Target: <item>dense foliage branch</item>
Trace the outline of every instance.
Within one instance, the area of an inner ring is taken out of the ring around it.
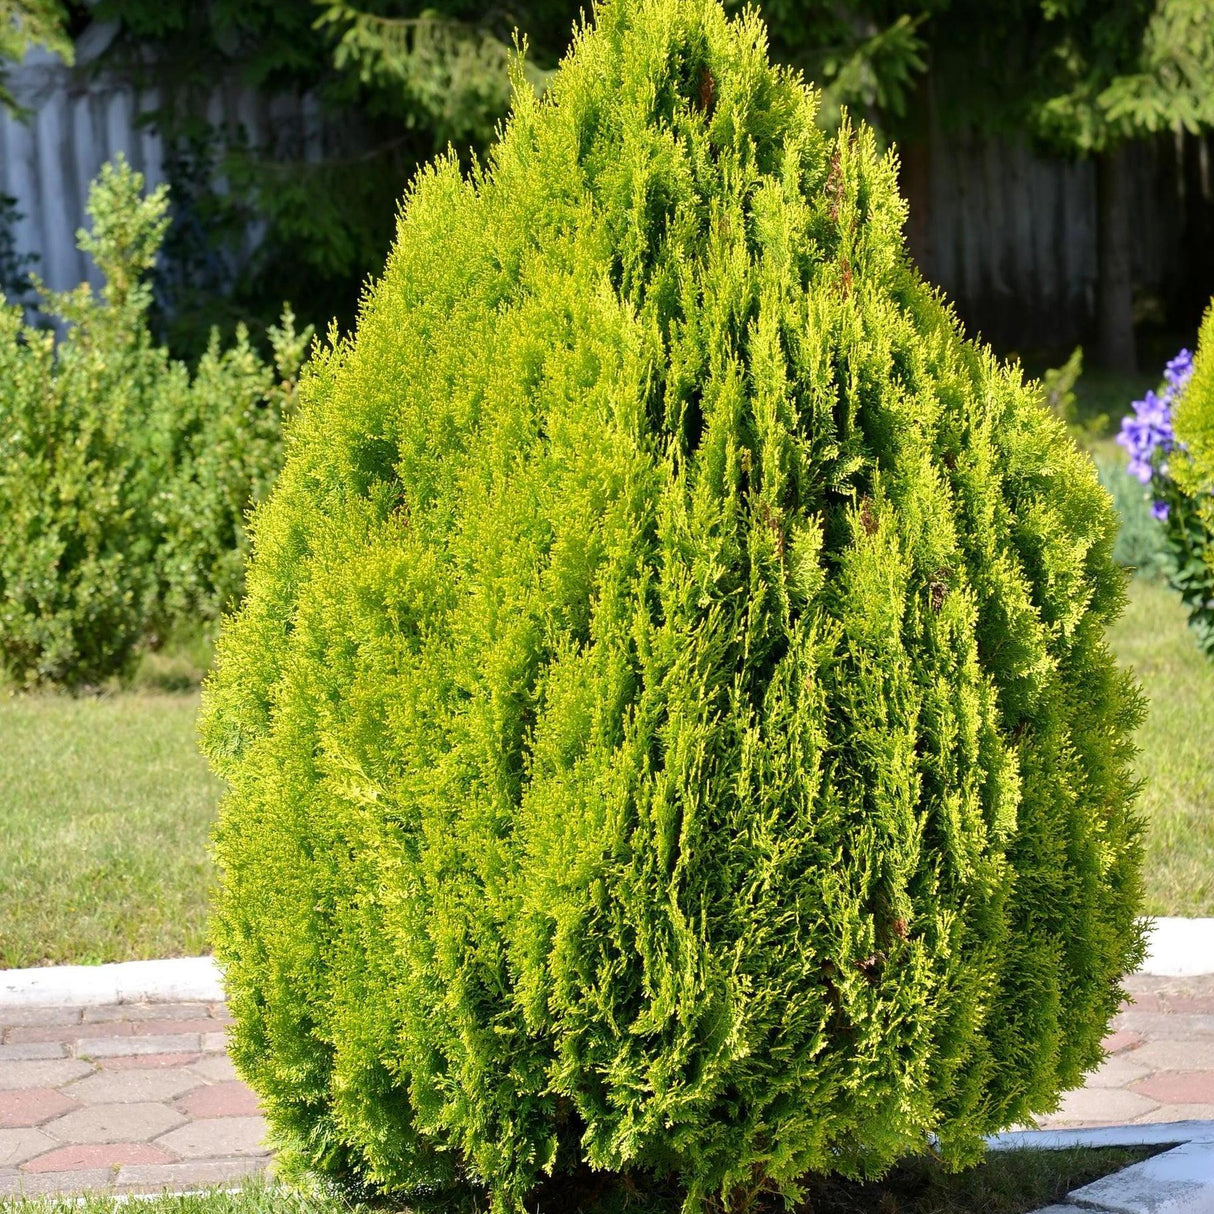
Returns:
[[[4,61],[20,61],[31,46],[41,46],[59,55],[69,64],[73,61],[73,45],[65,29],[67,12],[61,0],[0,0],[0,106],[16,113],[23,112],[5,83]]]

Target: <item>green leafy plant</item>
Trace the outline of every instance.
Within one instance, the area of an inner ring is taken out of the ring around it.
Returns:
[[[1168,580],[1178,590],[1189,613],[1189,623],[1205,653],[1214,657],[1214,513],[1209,506],[1214,485],[1214,465],[1209,434],[1214,428],[1205,416],[1213,411],[1209,372],[1197,376],[1197,362],[1190,350],[1182,349],[1166,366],[1162,384],[1133,403],[1133,411],[1124,418],[1117,441],[1129,452],[1128,471],[1149,491],[1151,515],[1158,521],[1165,542]],[[1201,339],[1207,347],[1214,343],[1214,327],[1208,313]]]
[[[79,247],[90,255],[106,279],[99,297],[85,284],[67,293],[50,292],[34,279],[42,313],[59,319],[65,336],[28,325],[19,305],[0,307],[0,523],[6,539],[0,551],[0,663],[17,683],[97,684],[129,669],[139,644],[153,627],[164,629],[178,616],[213,618],[238,594],[244,511],[265,490],[281,460],[281,419],[293,398],[293,380],[309,333],[295,334],[290,312],[273,336],[277,367],[266,367],[242,333],[235,347],[223,352],[215,339],[196,376],[152,340],[146,320],[152,297],[149,276],[167,226],[167,194],[163,187],[144,197],[142,177],[120,159],[104,167],[89,195],[90,232],[80,232]]]
[[[156,387],[170,369],[162,352],[152,346],[141,322],[151,297],[144,279],[164,230],[164,192],[141,197],[141,179],[121,162],[104,169],[89,198],[92,234],[81,233],[80,243],[107,276],[100,299],[85,284],[69,293],[51,293],[35,282],[42,309],[68,326],[65,340],[25,324],[20,305],[0,309],[0,522],[6,538],[0,549],[0,659],[15,680],[90,684],[128,665],[154,591],[153,541],[148,510],[159,463],[152,436],[157,409]]]
[[[1179,591],[1189,613],[1189,622],[1206,654],[1214,658],[1214,304],[1203,321],[1196,354],[1185,362],[1185,377],[1178,386],[1172,406],[1175,445],[1151,462],[1151,488],[1159,503],[1173,559],[1170,580]]]
[[[220,814],[214,934],[235,1016],[234,1058],[261,1096],[289,1168],[312,1168],[355,1188],[417,1193],[457,1183],[487,1188],[494,1210],[520,1210],[544,1175],[597,1170],[674,1177],[689,1209],[745,1210],[767,1194],[795,1198],[809,1172],[873,1175],[930,1144],[954,1167],[981,1156],[984,1134],[1049,1109],[1098,1062],[1123,975],[1142,955],[1132,733],[1143,709],[1132,677],[1115,666],[1104,633],[1123,605],[1125,574],[1111,559],[1117,521],[1092,465],[1020,372],[972,343],[905,255],[895,163],[865,127],[817,128],[815,93],[770,62],[754,10],[732,21],[713,0],[613,0],[583,29],[541,100],[524,86],[488,164],[465,177],[452,156],[421,173],[401,210],[396,245],[350,340],[333,335],[305,373],[283,473],[256,513],[246,601],[221,634],[202,713],[203,746],[230,789]]]
[[[73,45],[65,29],[67,14],[61,0],[0,0],[0,106],[23,117],[25,113],[7,86],[4,68],[5,61],[20,61],[31,47],[40,45],[57,54],[69,64],[73,62]]]
[[[265,496],[281,465],[283,424],[294,410],[297,375],[312,336],[311,328],[296,332],[293,312],[286,306],[281,324],[269,328],[274,363],[268,365],[251,345],[246,328],[238,327],[235,344],[225,349],[214,332],[188,388],[161,419],[169,472],[153,501],[153,514],[160,541],[157,551],[159,632],[167,633],[176,622],[189,620],[212,625],[240,599],[247,546],[245,524],[248,511]]]

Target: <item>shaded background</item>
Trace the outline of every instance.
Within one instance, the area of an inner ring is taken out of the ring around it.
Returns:
[[[18,297],[31,268],[60,290],[96,274],[74,246],[90,179],[120,149],[153,183],[169,182],[174,218],[157,276],[157,325],[177,354],[196,356],[213,324],[228,332],[242,319],[262,329],[289,299],[306,323],[352,325],[362,285],[383,266],[399,199],[417,166],[450,144],[465,161],[484,154],[510,101],[508,71],[515,28],[528,39],[528,81],[539,90],[564,51],[578,7],[563,0],[532,0],[505,8],[475,0],[440,0],[436,8],[388,0],[148,0],[105,0],[64,6],[53,0],[0,0],[0,23],[48,13],[71,43],[58,54],[36,47],[6,75],[17,108],[0,116],[0,286]],[[926,276],[944,288],[971,331],[1040,368],[1084,344],[1089,362],[1122,372],[1154,366],[1192,335],[1214,285],[1214,4],[1204,0],[1009,0],[1005,3],[771,0],[762,6],[776,57],[800,69],[824,90],[821,121],[832,127],[846,105],[898,146],[910,205],[909,244]]]

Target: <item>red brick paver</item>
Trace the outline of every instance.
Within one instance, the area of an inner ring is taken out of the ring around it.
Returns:
[[[33,1126],[67,1112],[75,1107],[74,1101],[59,1091],[47,1088],[33,1088],[20,1090],[0,1091],[0,1128]]]
[[[158,1004],[79,1009],[0,1009],[0,1195],[173,1190],[235,1182],[270,1165],[254,1095],[238,1080],[225,1052],[227,1011],[224,1005]],[[1039,1123],[1051,1127],[1214,1118],[1214,976],[1186,979],[1132,978],[1126,984],[1134,999],[1123,1007],[1105,1044],[1109,1057],[1083,1088],[1066,1096],[1059,1111]]]
[[[169,1163],[173,1157],[166,1152],[150,1143],[101,1143],[66,1146],[51,1150],[27,1162],[25,1171],[33,1173],[45,1173],[131,1164]]]

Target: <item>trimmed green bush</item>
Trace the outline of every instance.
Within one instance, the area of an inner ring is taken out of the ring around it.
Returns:
[[[1103,639],[1124,598],[1110,499],[1035,385],[962,337],[955,318],[907,260],[895,165],[865,128],[818,132],[813,92],[769,62],[756,16],[728,20],[715,0],[612,0],[582,32],[542,100],[523,89],[488,166],[464,180],[453,157],[423,172],[406,198],[385,276],[368,292],[353,340],[333,340],[305,374],[283,474],[256,515],[246,603],[223,631],[204,706],[204,746],[230,788],[221,812],[215,938],[234,1012],[236,1065],[259,1092],[289,1160],[351,1184],[407,1193],[460,1182],[487,1186],[496,1210],[518,1210],[544,1176],[589,1168],[677,1177],[692,1211],[715,1201],[734,1211],[815,1171],[873,1174],[930,1143],[955,1165],[981,1154],[981,1135],[1048,1109],[1098,1063],[1122,974],[1137,962],[1140,837],[1131,764],[1141,699]]]
[[[152,343],[144,319],[152,295],[145,280],[167,225],[165,191],[143,198],[141,178],[121,162],[105,168],[90,194],[91,234],[81,233],[80,244],[107,278],[99,299],[85,283],[70,293],[50,293],[37,284],[41,310],[65,326],[65,338],[25,323],[23,309],[0,298],[0,580],[0,663],[17,682],[96,683],[128,666],[155,594],[155,541],[148,508],[164,461],[159,441],[159,393],[166,376],[178,380],[169,391],[187,388],[188,381]]]
[[[251,345],[247,331],[240,325],[233,345],[223,349],[215,332],[186,390],[176,394],[163,415],[167,471],[153,502],[154,523],[159,539],[156,554],[158,593],[155,627],[165,633],[181,622],[199,622],[212,629],[224,611],[234,609],[242,593],[247,544],[245,525],[249,510],[267,494],[282,463],[284,422],[294,412],[297,376],[313,332],[310,326],[297,334],[291,309],[286,306],[281,323],[268,329],[274,363],[266,363]]]
[[[294,379],[311,331],[296,335],[289,309],[282,327],[271,330],[276,366],[266,365],[240,330],[234,347],[222,351],[216,335],[195,376],[153,341],[146,319],[152,296],[147,279],[167,227],[167,194],[163,187],[144,198],[142,177],[121,160],[104,167],[89,196],[92,230],[79,239],[106,279],[99,297],[85,283],[72,292],[52,293],[37,285],[41,312],[58,320],[63,335],[26,323],[23,308],[0,300],[0,610],[0,665],[17,684],[95,685],[128,669],[141,642],[182,622],[213,621],[241,592],[245,512],[268,488],[282,460],[281,421],[293,403]]]

